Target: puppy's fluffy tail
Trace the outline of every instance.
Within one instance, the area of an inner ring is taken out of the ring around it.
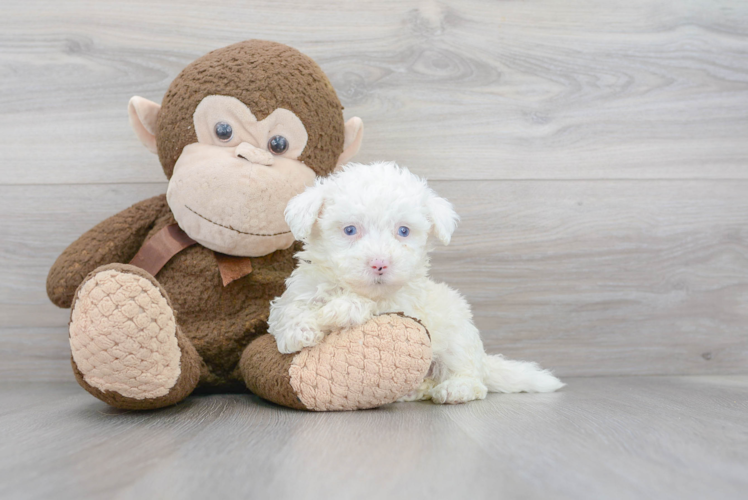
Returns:
[[[500,355],[486,355],[484,362],[484,382],[490,392],[512,393],[523,392],[553,392],[565,385],[549,371],[541,368],[533,362],[509,360]]]

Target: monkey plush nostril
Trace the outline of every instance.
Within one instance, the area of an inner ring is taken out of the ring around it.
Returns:
[[[274,161],[273,155],[269,152],[263,149],[258,148],[246,142],[241,142],[235,149],[235,156],[256,164],[259,164],[269,166],[273,165]]]

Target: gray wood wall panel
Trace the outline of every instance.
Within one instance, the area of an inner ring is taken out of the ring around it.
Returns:
[[[540,361],[562,375],[745,373],[748,367],[748,4],[739,1],[491,2],[332,1],[313,5],[295,1],[218,4],[209,2],[5,1],[0,6],[0,235],[0,372],[7,379],[68,377],[65,325],[68,313],[49,304],[43,288],[47,270],[62,249],[93,224],[143,198],[162,192],[166,186],[156,159],[137,142],[127,123],[126,102],[135,93],[159,101],[173,77],[190,61],[212,49],[247,38],[267,38],[291,44],[315,58],[331,78],[350,116],[361,116],[367,125],[360,161],[393,159],[434,180],[433,186],[453,201],[464,219],[452,245],[435,254],[434,275],[461,289],[472,303],[489,351]]]
[[[423,167],[434,178],[747,178],[748,135],[748,5],[738,0],[680,2],[675,0],[609,1],[488,1],[415,2],[398,0],[306,2],[252,1],[219,5],[215,2],[4,1],[0,13],[0,72],[0,147],[7,162],[27,168],[3,168],[1,183],[137,182],[162,180],[159,172],[145,166],[146,154],[128,130],[125,111],[128,98],[136,93],[159,101],[171,80],[187,63],[210,50],[247,38],[267,38],[289,43],[315,58],[332,78],[349,115],[361,115],[369,126],[361,160],[388,158]]]

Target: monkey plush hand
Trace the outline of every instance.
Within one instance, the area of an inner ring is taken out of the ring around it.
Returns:
[[[104,402],[122,409],[153,409],[178,403],[197,389],[230,393],[247,387],[264,398],[289,407],[313,410],[336,410],[368,408],[390,403],[418,387],[431,362],[429,335],[418,322],[398,315],[380,316],[359,327],[332,333],[322,344],[295,354],[280,355],[273,338],[266,333],[270,301],[284,292],[284,281],[294,268],[293,253],[299,249],[284,219],[285,204],[319,176],[327,175],[359,151],[364,127],[359,117],[344,123],[341,105],[328,78],[310,58],[283,44],[253,40],[216,50],[190,64],[174,79],[161,105],[135,96],[128,107],[131,124],[144,146],[157,155],[169,181],[167,193],[136,204],[95,226],[67,248],[51,268],[47,282],[48,297],[59,307],[72,307],[69,333],[74,374],[82,387]]]

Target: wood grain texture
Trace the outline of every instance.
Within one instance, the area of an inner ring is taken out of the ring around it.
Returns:
[[[210,50],[248,38],[266,38],[290,44],[314,57],[330,76],[350,116],[362,116],[367,126],[361,160],[395,159],[421,169],[434,179],[748,178],[748,4],[737,0],[679,2],[674,0],[563,1],[422,1],[382,0],[363,2],[327,1],[323,3],[259,1],[218,4],[204,1],[152,2],[5,0],[0,8],[0,183],[13,184],[162,181],[162,173],[127,127],[126,102],[134,94],[160,101],[169,83],[186,64]]]
[[[746,373],[748,365],[748,184],[692,181],[624,181],[498,182],[437,182],[432,185],[454,202],[464,221],[452,245],[434,257],[433,275],[464,292],[472,305],[488,351],[503,353],[511,357],[536,360],[563,373],[578,375],[617,374]]]
[[[685,181],[433,181],[431,186],[454,203],[463,220],[450,246],[439,248],[433,258],[432,275],[463,292],[472,305],[488,351],[537,361],[561,375],[745,373],[748,362],[748,203],[748,182]],[[65,342],[69,311],[55,308],[47,299],[44,284],[49,267],[68,244],[95,223],[137,201],[164,191],[165,184],[115,185],[46,185],[29,190],[27,186],[0,186],[0,206],[10,237],[0,241],[0,272],[6,278],[0,286],[0,339],[18,346],[23,355],[6,348],[0,360],[0,373],[17,380],[27,377],[56,378],[68,374],[68,349],[56,341],[58,374],[34,351],[50,352],[39,332],[59,332],[59,342]]]
[[[455,406],[437,406],[430,403],[402,403],[362,412],[315,414],[281,408],[247,395],[194,396],[175,407],[153,412],[128,412],[111,409],[73,384],[2,384],[0,390],[0,497],[9,499],[178,498],[439,499],[443,498],[610,499],[744,499],[748,483],[748,376],[711,377],[643,377],[570,379],[568,387],[555,394],[490,395],[486,400]]]
[[[316,59],[330,76],[346,108],[346,116],[361,115],[367,125],[360,161],[393,159],[434,180],[432,186],[453,201],[464,220],[452,246],[435,254],[434,275],[463,291],[471,302],[489,351],[538,361],[562,375],[745,373],[748,368],[748,86],[748,3],[736,1],[501,1],[331,1],[313,4],[298,1],[206,2],[4,0],[0,6],[0,300],[0,374],[6,379],[69,379],[65,326],[69,315],[48,303],[43,285],[50,265],[68,244],[100,220],[166,188],[158,160],[139,144],[127,125],[126,102],[135,93],[159,101],[171,80],[187,63],[212,49],[251,37],[276,40],[293,45]]]

